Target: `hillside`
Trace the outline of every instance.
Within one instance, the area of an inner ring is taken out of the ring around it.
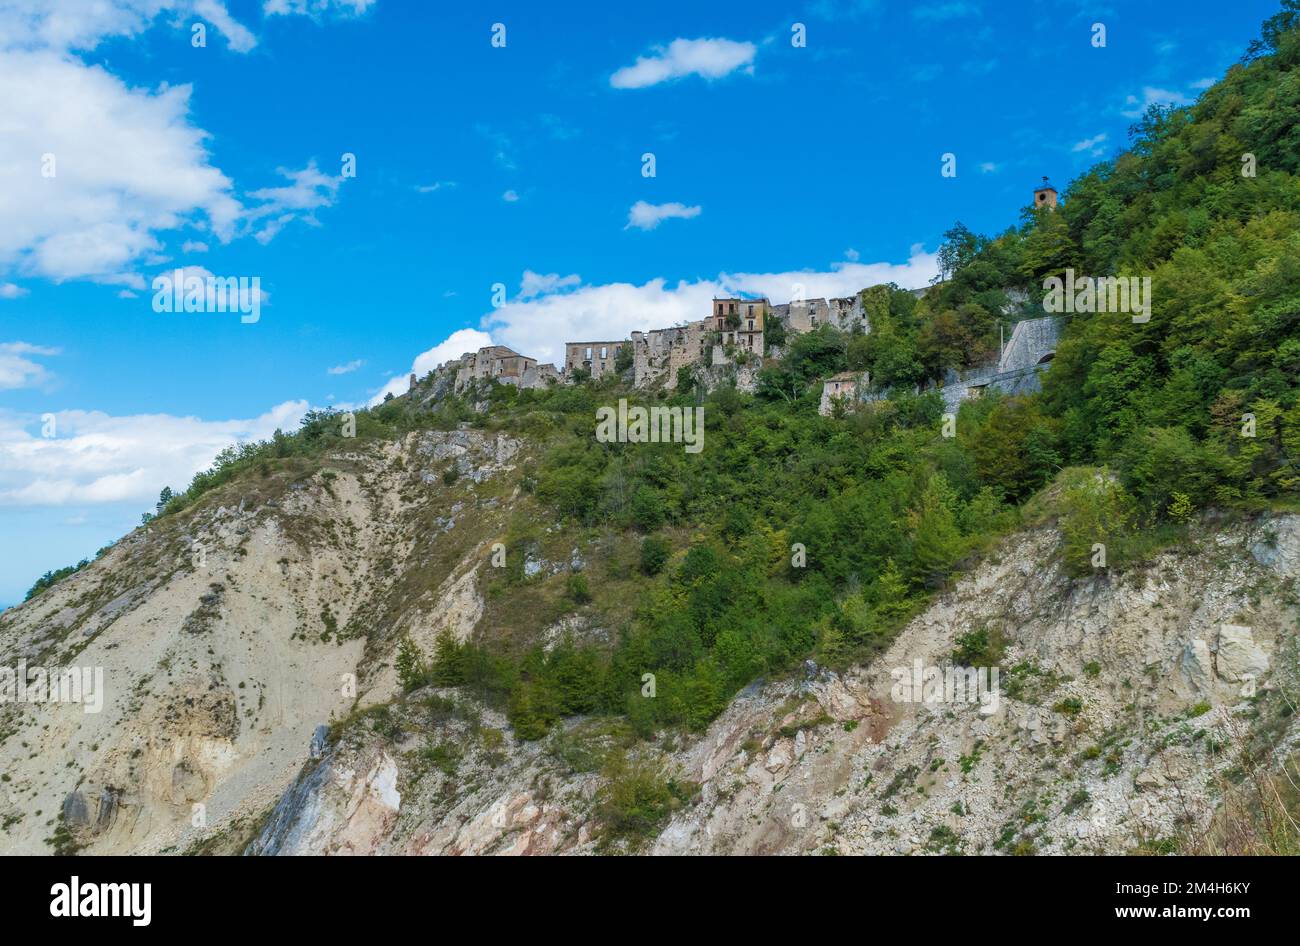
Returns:
[[[1018,225],[990,238],[955,225],[941,250],[945,279],[922,295],[887,284],[860,293],[872,330],[770,333],[781,358],[676,376],[676,389],[633,390],[623,376],[529,390],[484,380],[457,394],[445,367],[371,411],[310,413],[299,431],[231,449],[138,528],[89,562],[44,577],[24,604],[0,614],[0,665],[103,667],[105,706],[0,704],[1,850],[107,853],[828,852],[849,853],[1294,852],[1300,479],[1300,18],[1288,3],[1241,64],[1188,109],[1148,111],[1127,151],[1072,182],[1057,208],[1026,208]],[[1150,320],[1119,311],[1070,314],[1040,395],[976,397],[946,417],[940,382],[997,354],[998,320],[1041,317],[1043,284],[1068,272],[1152,278]],[[603,442],[592,435],[598,412],[620,403],[704,410],[704,444]],[[898,699],[893,671],[918,666],[998,669],[995,711],[961,699],[919,705]],[[869,371],[874,397],[818,416],[821,380],[843,371]]]

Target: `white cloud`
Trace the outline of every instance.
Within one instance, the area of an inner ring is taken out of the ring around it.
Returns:
[[[56,280],[87,279],[107,283],[132,284],[135,261],[160,249],[157,231],[175,228],[186,222],[205,225],[229,239],[242,208],[231,193],[231,181],[210,163],[204,145],[205,133],[189,123],[190,86],[163,86],[153,91],[129,87],[100,67],[89,67],[54,52],[19,52],[0,55],[0,101],[5,101],[5,132],[0,139],[0,245],[0,270],[7,268]],[[42,176],[43,165],[52,167],[54,177]]]
[[[264,0],[263,11],[265,16],[282,15],[306,15],[318,20],[327,16],[352,17],[363,15],[377,0]]]
[[[916,245],[905,263],[834,262],[827,270],[804,270],[770,273],[723,273],[713,280],[681,281],[672,286],[662,277],[642,284],[620,283],[583,286],[575,276],[565,277],[550,290],[515,299],[485,315],[481,324],[497,342],[541,361],[561,365],[565,341],[626,339],[631,331],[666,327],[707,317],[713,297],[742,293],[768,296],[774,303],[786,302],[801,288],[807,297],[843,297],[869,286],[892,281],[905,288],[924,287],[937,272],[935,255]],[[405,381],[396,387],[396,393],[405,392]]]
[[[260,189],[250,192],[249,196],[264,203],[247,211],[246,218],[251,225],[263,221],[254,236],[261,244],[268,243],[286,225],[297,218],[313,226],[320,225],[314,214],[318,208],[334,205],[343,177],[328,175],[320,171],[313,160],[302,170],[277,169],[277,173],[291,181],[287,186]]]
[[[61,281],[77,279],[141,289],[140,265],[157,262],[162,250],[161,233],[189,225],[223,242],[250,233],[264,244],[292,220],[317,223],[312,211],[335,202],[339,183],[310,164],[302,170],[282,170],[290,185],[251,192],[253,209],[246,209],[229,178],[210,159],[207,133],[193,123],[190,113],[191,86],[163,83],[155,88],[131,86],[102,66],[85,64],[72,51],[93,49],[106,38],[138,36],[161,18],[169,27],[186,29],[196,17],[226,36],[232,49],[245,52],[257,44],[254,35],[232,18],[219,0],[0,0],[0,101],[6,102],[0,157],[0,271]],[[313,1],[285,11],[311,13],[323,8]],[[355,1],[338,5],[363,12],[369,2]],[[205,242],[187,239],[184,252],[197,251]]]
[[[630,209],[625,230],[634,227],[644,230],[655,229],[663,220],[672,218],[689,219],[696,217],[701,213],[701,206],[687,206],[677,202],[654,205],[640,199]]]
[[[0,49],[19,50],[91,50],[105,39],[116,37],[132,37],[147,30],[161,14],[168,14],[167,20],[175,27],[189,31],[189,15],[197,15],[225,35],[233,50],[245,53],[256,44],[256,37],[231,17],[225,4],[217,0],[63,0],[6,0],[0,7]]]
[[[1133,118],[1141,117],[1152,104],[1180,107],[1191,104],[1191,99],[1181,92],[1148,86],[1143,88],[1141,97],[1130,95],[1126,97],[1125,104],[1129,107],[1120,113],[1126,117]]]
[[[27,356],[54,356],[60,353],[60,349],[33,345],[19,341],[14,342],[0,343],[0,389],[17,389],[43,386],[52,376],[45,367]]]
[[[267,439],[275,429],[295,430],[308,407],[307,401],[287,401],[254,419],[212,421],[163,414],[115,416],[95,411],[64,410],[55,414],[56,438],[40,437],[40,418],[0,410],[0,505],[35,506],[124,502],[152,502],[164,485],[178,490],[187,487],[194,474],[208,467],[218,452],[234,442]]]
[[[986,174],[995,173],[999,170],[999,165],[993,162],[983,162],[978,165],[978,170],[982,173]]]
[[[209,246],[206,242],[186,240],[182,245],[182,253],[204,253],[209,251]]]
[[[241,53],[251,51],[257,44],[257,38],[246,28],[232,17],[223,3],[218,0],[194,0],[190,5],[194,14],[213,26],[226,37],[231,49]],[[186,29],[190,28],[190,24],[186,24]]]
[[[756,46],[748,42],[738,42],[723,38],[690,40],[677,38],[666,47],[655,47],[655,55],[638,57],[635,64],[617,70],[610,78],[611,87],[623,89],[642,88],[694,74],[707,79],[718,79],[742,67],[747,74],[752,73]]]
[[[162,270],[154,279],[166,278],[168,282],[155,288],[150,280],[151,299],[159,293],[173,297],[178,283],[183,293],[190,277],[196,277],[202,281],[204,288],[204,312],[240,312],[240,289],[226,282],[214,281],[217,275],[202,266],[191,265]],[[249,294],[255,298],[241,300],[259,308],[269,305],[271,296],[261,285],[259,276],[257,287],[248,286]],[[178,270],[181,277],[176,278]]]
[[[28,290],[13,283],[0,283],[0,299],[10,300],[19,298],[28,294]]]
[[[544,275],[526,269],[521,280],[519,297],[525,299],[540,295],[558,292],[581,284],[581,278],[577,273],[562,277],[554,273]]]
[[[1210,88],[1215,84],[1216,80],[1212,76],[1194,81],[1190,84],[1190,88],[1200,90],[1204,90]]]
[[[459,329],[442,342],[416,356],[409,372],[421,376],[447,362],[458,358],[462,355],[496,343],[490,334],[474,329]],[[383,402],[385,394],[401,395],[407,392],[409,385],[409,374],[404,374],[391,378],[368,402],[372,406]]]
[[[357,359],[346,363],[329,368],[326,372],[330,375],[342,375],[354,372],[365,365],[365,361],[361,359]]]
[[[503,193],[502,198],[504,202],[516,202],[520,199],[518,193],[512,189],[508,189]]]
[[[445,188],[452,188],[456,186],[456,182],[452,181],[443,182],[439,181],[429,185],[416,185],[414,189],[419,193],[431,193],[436,192]]]
[[[1084,152],[1088,152],[1092,157],[1100,156],[1104,149],[1100,146],[1107,140],[1108,135],[1104,132],[1078,142],[1071,149],[1073,153]]]

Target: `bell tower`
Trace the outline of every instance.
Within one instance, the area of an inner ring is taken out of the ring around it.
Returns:
[[[1054,210],[1057,206],[1058,198],[1058,192],[1050,183],[1045,175],[1042,179],[1042,184],[1034,190],[1033,195],[1034,200],[1033,204],[1036,209],[1046,207]]]

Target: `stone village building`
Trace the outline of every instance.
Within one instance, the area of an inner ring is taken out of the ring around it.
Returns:
[[[565,360],[564,375],[571,377],[575,370],[582,369],[589,371],[593,380],[599,379],[613,373],[619,353],[628,341],[612,341],[572,342],[565,344]]]
[[[727,366],[737,359],[761,358],[766,354],[765,331],[769,318],[777,317],[791,334],[810,332],[827,323],[842,331],[872,331],[863,302],[864,290],[850,297],[797,300],[773,306],[767,298],[713,298],[710,317],[672,327],[633,332],[628,340],[565,342],[564,366],[561,371],[503,346],[489,346],[464,355],[456,363],[456,391],[463,391],[472,381],[491,378],[526,389],[558,383],[572,383],[576,370],[584,369],[596,380],[615,374],[617,359],[625,346],[632,345],[633,386],[645,387],[661,379],[664,389],[675,389],[680,368],[695,365]],[[1038,375],[1053,357],[1060,324],[1055,318],[1025,320],[1016,325],[1011,339],[1003,348],[998,363],[962,373],[950,372],[941,386],[948,409],[990,387],[1009,392],[1038,388]],[[828,414],[834,398],[870,397],[866,374],[843,373],[824,382],[821,411]],[[1045,179],[1032,195],[1035,208],[1057,209],[1057,190]],[[919,297],[928,289],[912,290]]]

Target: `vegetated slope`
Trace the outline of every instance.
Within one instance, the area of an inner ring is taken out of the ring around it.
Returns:
[[[2,839],[13,848],[239,850],[255,834],[255,850],[498,849],[503,823],[524,851],[602,845],[786,850],[785,840],[749,830],[778,792],[773,773],[797,771],[811,801],[831,792],[833,832],[792,842],[857,850],[911,845],[901,802],[958,791],[951,759],[970,777],[987,751],[1018,752],[1015,720],[1079,757],[1024,754],[1035,801],[1017,787],[1018,823],[988,826],[1006,812],[990,783],[950,805],[985,812],[974,821],[935,824],[928,806],[914,822],[936,849],[1064,850],[1054,824],[1104,791],[1102,847],[1131,844],[1141,821],[1119,819],[1126,767],[1165,757],[1156,737],[1227,743],[1195,718],[1239,727],[1241,754],[1223,773],[1229,800],[1243,772],[1259,794],[1292,745],[1285,712],[1288,616],[1294,617],[1292,534],[1300,424],[1296,390],[1300,285],[1295,131],[1300,43],[1289,2],[1253,56],[1189,110],[1148,113],[1130,150],[1073,184],[1058,212],[1027,212],[1020,226],[990,241],[955,227],[943,249],[947,280],[922,298],[892,286],[865,290],[873,332],[849,336],[828,328],[785,339],[785,357],[761,368],[752,397],[715,377],[684,378],[676,393],[626,391],[619,380],[524,393],[495,383],[453,396],[446,373],[426,377],[412,394],[359,414],[353,440],[338,415],[312,414],[298,434],[229,451],[148,525],[0,618],[0,657],[108,667],[111,702],[99,718],[72,707],[5,707],[2,753],[13,764]],[[941,436],[939,396],[912,391],[987,348],[1012,288],[1032,290],[1070,266],[1087,275],[1153,275],[1155,307],[1147,324],[1121,312],[1072,318],[1041,397],[982,400],[962,406],[954,438]],[[1001,666],[1016,683],[1001,717],[910,719],[874,683],[895,659],[944,653]],[[595,408],[624,397],[707,409],[705,451],[690,456],[673,444],[599,444],[592,437]],[[892,395],[832,419],[816,416],[817,379],[845,368],[866,368]],[[1106,621],[1005,600],[1001,617],[944,603],[974,586],[990,601],[1041,580],[1048,604],[1094,594]],[[907,763],[882,789],[839,781],[891,739]],[[1166,630],[1137,633],[1126,581],[1135,581],[1150,609],[1180,615]],[[1220,790],[1180,776],[1175,789],[1205,802],[1181,824],[1198,829]],[[1093,775],[1058,809],[1052,765]],[[1060,560],[1054,532],[1005,539],[1026,517],[1058,523]],[[823,698],[805,721],[796,679],[811,656],[809,694]],[[326,757],[271,811],[311,748]],[[1262,681],[1266,659],[1274,691],[1243,697],[1245,668]],[[1173,832],[1159,804],[1160,842],[1205,843]],[[473,793],[494,786],[517,788],[500,806]],[[1024,562],[1030,574],[998,576],[997,557]],[[1193,775],[1221,772],[1190,745]],[[1129,747],[1105,734],[1113,726],[1135,727]],[[749,732],[729,755],[727,721]],[[1258,160],[1257,177],[1240,175],[1245,150]],[[191,539],[205,546],[207,565],[195,567]],[[1236,572],[1220,556],[1244,549]],[[835,776],[803,768],[820,758]],[[953,572],[975,568],[953,592]]]
[[[1206,530],[1122,579],[1072,580],[1056,556],[1059,535],[1045,527],[1017,535],[909,624],[874,664],[839,674],[808,662],[798,676],[748,687],[704,732],[640,740],[625,722],[604,716],[566,720],[543,741],[519,742],[500,713],[455,689],[424,687],[355,719],[283,799],[250,851],[255,853],[532,854],[635,850],[654,853],[1099,853],[1187,851],[1296,852],[1294,827],[1287,828],[1288,784],[1271,782],[1272,759],[1291,759],[1290,779],[1296,779],[1297,725],[1300,516],[1282,516]],[[895,670],[954,661],[1003,666],[1001,705],[986,716],[975,702],[920,704],[894,700]]]

